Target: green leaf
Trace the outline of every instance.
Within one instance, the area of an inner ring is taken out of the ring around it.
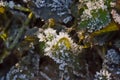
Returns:
[[[88,20],[80,21],[79,24],[78,29],[80,29],[84,28],[88,30],[88,32],[91,32],[101,30],[101,29],[109,24],[111,20],[110,17],[109,12],[106,10],[98,9],[100,10],[93,10],[91,14],[92,14],[92,18],[86,19]]]
[[[41,42],[37,45],[40,45],[38,47],[40,55],[43,56],[44,52],[45,44],[45,42]]]

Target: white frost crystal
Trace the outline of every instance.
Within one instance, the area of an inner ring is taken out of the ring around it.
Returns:
[[[93,1],[85,1],[85,4],[87,7],[88,8],[83,11],[83,15],[81,17],[82,21],[89,19],[87,18],[92,18],[92,14],[91,14],[93,10],[96,10],[101,9],[105,10],[107,7],[104,2],[103,0],[97,0]],[[82,4],[84,2],[83,0]],[[81,1],[80,0],[80,2],[81,2]]]
[[[44,51],[46,56],[48,56],[54,60],[58,65],[59,63],[59,69],[64,71],[65,67],[66,66],[73,67],[73,65],[71,64],[75,63],[75,59],[77,58],[73,57],[77,55],[77,51],[79,51],[79,48],[77,44],[73,42],[73,41],[68,34],[69,33],[63,32],[59,32],[59,34],[56,33],[56,30],[52,29],[53,28],[49,28],[47,29],[46,29],[42,32],[38,33],[38,38],[40,38],[40,42],[43,41],[45,42],[45,47]]]
[[[104,0],[88,0],[90,1],[87,0],[83,1],[85,0],[82,1],[80,0],[80,5],[79,3],[78,7],[81,12],[82,9],[82,14],[80,16],[80,21],[78,22],[79,28],[86,28],[88,32],[92,33],[92,32],[101,30],[102,29],[108,25],[111,21],[110,14],[107,8],[107,5],[106,5]]]
[[[120,57],[117,52],[113,49],[109,49],[111,50],[108,50],[106,57],[105,55],[106,58],[109,62],[110,63],[120,64]]]
[[[39,31],[37,35],[37,37],[38,37],[40,42],[44,41],[45,42],[50,40],[50,41],[57,35],[56,30],[51,29],[53,28],[47,28],[49,29],[45,29],[43,33],[41,32],[44,30],[40,29],[39,30]]]
[[[120,56],[118,52],[114,49],[109,49],[111,50],[108,50],[104,60],[103,63],[103,68],[104,68],[110,72],[112,77],[112,80],[119,80],[120,78]]]
[[[35,13],[36,17],[39,17],[45,20],[47,20],[52,17],[52,19],[53,17],[56,21],[65,23],[65,24],[72,20],[71,18],[74,18],[71,16],[70,5],[72,4],[72,0],[33,0],[33,2],[36,6],[38,9],[34,9],[33,7],[33,12]]]
[[[112,80],[111,77],[111,72],[110,74],[107,70],[103,69],[104,70],[100,70],[100,72],[96,72],[95,79],[93,80]]]
[[[7,2],[5,2],[1,0],[0,2],[0,6],[6,6]]]
[[[13,9],[15,5],[16,4],[12,1],[9,1],[8,6]]]
[[[113,9],[111,12],[113,18],[115,22],[118,22],[116,23],[120,24],[120,15],[116,12],[117,11]]]
[[[49,28],[44,31],[46,38],[49,38],[47,39],[53,38],[57,35],[56,30],[51,29],[53,28]]]
[[[40,56],[38,54],[34,54],[34,56],[32,53],[28,53],[30,54],[26,56],[21,59],[22,60],[17,63],[16,64],[15,66],[11,67],[9,71],[6,75],[6,77],[4,77],[4,80],[34,80],[32,79],[36,76],[34,75],[37,75],[37,71],[39,70],[39,64]]]

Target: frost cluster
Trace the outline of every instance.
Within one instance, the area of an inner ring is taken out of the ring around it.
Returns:
[[[110,74],[107,70],[103,69],[104,70],[100,70],[100,72],[96,72],[95,79],[93,80],[112,80],[111,77],[111,72]]]
[[[72,3],[72,0],[35,0],[33,1],[36,6],[38,9],[36,10],[37,9],[33,10],[38,18],[39,17],[40,17],[46,20],[47,19],[51,18],[51,17],[55,18],[55,20],[66,23],[72,20],[72,16],[70,16],[71,12],[69,8],[71,3]]]
[[[105,27],[109,24],[111,20],[109,11],[108,10],[104,0],[88,0],[90,1],[86,0],[81,1],[83,0],[79,0],[80,4],[79,3],[78,7],[80,11],[82,10],[80,17],[81,20],[80,21],[78,24],[80,27],[86,27],[89,33],[90,32],[98,31]]]
[[[16,5],[15,4],[13,1],[9,1],[8,5],[11,9],[12,8]]]
[[[6,6],[7,2],[5,2],[1,0],[0,2],[0,6]]]
[[[109,19],[108,23],[106,24],[105,25],[104,21],[100,20],[100,17],[102,16],[99,16],[95,18],[91,19],[90,23],[88,23],[88,28],[87,26],[88,32],[98,31],[105,27],[107,25],[108,25],[108,24],[110,21],[109,17],[110,19],[110,17],[111,16],[107,15],[104,20],[105,20]]]
[[[20,4],[15,4],[14,1],[7,1],[9,2],[5,1],[0,1],[0,6],[6,6],[12,9],[13,9],[15,5],[18,6],[20,6]]]
[[[118,22],[116,23],[120,24],[120,16],[117,12],[117,11],[113,9],[111,12],[113,18],[115,22]]]
[[[120,64],[120,56],[114,49],[110,49],[110,51],[109,49],[106,56],[106,60],[110,61],[109,62],[109,63]]]
[[[100,72],[96,72],[95,79],[93,80],[119,80],[120,79],[119,75],[120,77],[120,56],[118,52],[114,49],[110,49],[109,51],[108,49],[106,56],[105,54],[105,58],[103,62],[102,69],[101,68]]]
[[[71,5],[72,0],[35,0],[34,2],[38,8],[43,7],[52,7],[51,11],[56,11],[57,10],[62,12],[64,9],[69,9],[70,3]],[[50,4],[49,5],[49,3],[50,3]],[[61,14],[61,16],[62,16],[62,15]]]
[[[24,3],[27,3],[32,0],[23,0]]]
[[[46,29],[43,31],[44,30],[40,28],[39,30],[39,34],[38,32],[37,37],[38,37],[40,42],[44,41],[45,42],[46,42],[50,41],[51,43],[51,40],[55,38],[57,34],[56,32],[57,31],[51,28]]]
[[[95,0],[93,1],[89,0],[91,1],[85,0],[87,1],[83,0],[84,1],[80,0],[79,1],[83,6],[83,2],[85,6],[86,4],[87,7],[88,8],[84,10],[82,15],[81,16],[82,21],[86,20],[93,17],[92,14],[93,11],[97,12],[98,9],[103,9],[104,10],[108,7],[104,4],[106,3],[102,0]],[[80,4],[78,7],[79,8],[83,8]]]
[[[119,53],[115,50],[113,49],[109,49],[111,50],[108,50],[104,60],[103,63],[103,68],[104,68],[110,71],[111,75],[113,79],[114,80],[119,80],[120,79],[119,75],[120,77],[120,57]]]
[[[3,80],[31,80],[38,74],[39,68],[39,59],[40,59],[39,55],[35,54],[34,55],[30,53],[29,55],[22,58],[23,59],[14,65],[16,66],[11,67],[10,71],[6,74],[7,75],[1,78]]]
[[[48,56],[54,60],[55,62],[59,64],[59,69],[64,71],[66,66],[68,66],[73,68],[76,67],[72,64],[76,64],[78,65],[80,64],[76,61],[77,55],[77,53],[80,52],[79,49],[78,45],[75,43],[73,41],[70,37],[66,32],[59,32],[59,34],[57,34],[55,30],[51,28],[47,28],[49,29],[45,29],[42,33],[40,29],[40,31],[37,36],[38,36],[40,42],[45,42],[45,46],[44,51],[46,56]]]

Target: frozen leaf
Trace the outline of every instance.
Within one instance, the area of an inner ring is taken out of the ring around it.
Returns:
[[[106,10],[99,9],[98,11],[93,11],[92,14],[93,17],[88,19],[89,20],[80,21],[79,24],[78,29],[85,28],[87,28],[88,32],[91,32],[98,31],[107,26],[110,22],[111,21],[110,16],[108,11]]]
[[[119,28],[116,23],[112,22],[109,24],[109,25],[102,29],[98,31],[93,32],[92,35],[93,36],[102,34],[107,33],[112,31],[116,31],[120,29]]]
[[[66,24],[67,23],[72,20],[71,11],[70,10],[70,6],[72,2],[72,0],[37,0],[32,2],[34,3],[36,7],[33,7],[32,9],[35,14],[36,17],[39,17],[45,20],[48,20],[49,18],[53,18],[58,22],[62,22]]]

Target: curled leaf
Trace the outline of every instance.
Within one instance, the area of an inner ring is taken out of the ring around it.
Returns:
[[[94,36],[106,33],[113,31],[115,31],[119,30],[119,28],[116,23],[112,22],[110,24],[101,30],[93,32],[91,35]]]

